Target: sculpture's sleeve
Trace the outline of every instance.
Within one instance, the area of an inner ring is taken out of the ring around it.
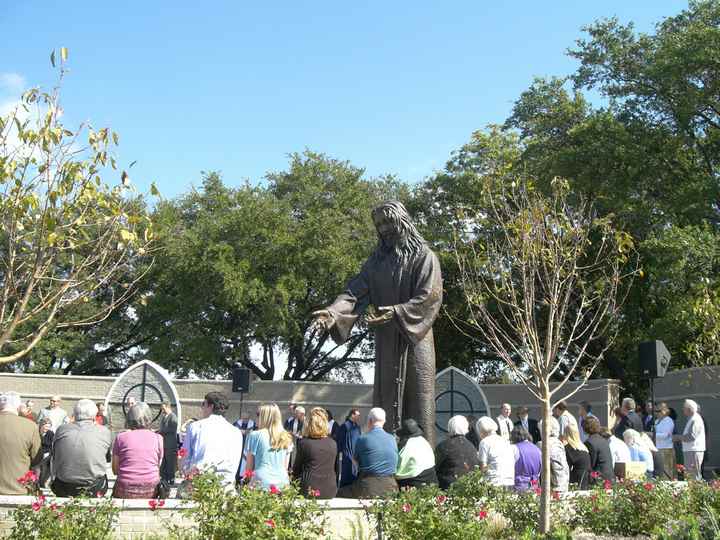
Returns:
[[[413,289],[412,296],[407,302],[393,306],[396,322],[404,335],[413,345],[421,342],[432,326],[439,312],[442,302],[442,295],[443,291],[440,265],[436,255],[429,248],[418,260],[412,269]]]
[[[330,333],[333,340],[338,344],[344,343],[347,339],[355,323],[365,310],[369,303],[369,295],[368,262],[366,262],[358,275],[351,279],[344,293],[338,296],[334,302],[327,309],[331,314],[334,320],[334,324],[330,329]]]

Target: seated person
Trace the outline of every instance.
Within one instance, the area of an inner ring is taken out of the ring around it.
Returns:
[[[250,433],[245,448],[245,456],[246,462],[245,473],[252,476],[251,485],[267,490],[273,487],[282,488],[289,484],[288,468],[293,448],[293,435],[283,428],[282,419],[279,407],[275,403],[271,404],[264,404],[259,407],[259,429]]]
[[[358,476],[355,482],[349,486],[343,487],[338,493],[338,497],[367,498],[375,498],[399,491],[395,477],[399,458],[395,437],[383,430],[386,419],[386,412],[381,408],[372,408],[368,414],[367,427],[368,431],[359,438],[356,444],[353,459],[358,465]]]
[[[201,471],[212,469],[220,476],[225,487],[234,488],[235,482],[235,476],[239,466],[243,444],[242,433],[224,418],[229,406],[228,396],[220,392],[209,392],[205,396],[200,408],[201,419],[188,425],[182,447],[187,451],[182,463],[182,469],[187,474],[194,469]]]
[[[515,482],[514,486],[516,491],[524,491],[529,490],[533,482],[537,483],[539,480],[542,462],[542,457],[540,449],[533,442],[533,436],[524,428],[520,425],[516,425],[510,435],[510,441],[513,449],[515,462]]]
[[[400,439],[398,444],[399,450],[399,462],[395,477],[400,488],[409,487],[420,487],[438,483],[435,470],[435,458],[433,450],[429,443],[423,436],[423,430],[414,419],[404,419],[401,427],[396,434]]]
[[[629,449],[631,461],[636,462],[642,462],[645,464],[646,478],[653,478],[654,467],[654,463],[651,451],[646,446],[643,441],[639,432],[633,429],[629,428],[623,432],[623,438]]]
[[[305,418],[302,437],[298,439],[295,460],[293,466],[293,477],[300,481],[301,492],[305,495],[314,496],[321,499],[327,499],[334,498],[337,492],[337,483],[338,453],[336,441],[330,436],[331,429],[327,412],[323,408],[315,407],[310,412],[309,416]]]
[[[567,461],[565,449],[563,444],[559,438],[560,432],[560,424],[556,418],[550,417],[548,420],[548,428],[549,434],[547,442],[550,456],[550,466],[551,486],[553,491],[564,492],[568,490],[570,470]],[[542,419],[538,424],[542,432]],[[541,442],[537,445],[541,448]]]
[[[119,433],[115,439],[112,452],[112,470],[117,476],[115,485],[113,489],[113,497],[127,499],[138,499],[153,498],[157,497],[160,480],[160,465],[163,455],[163,440],[161,436],[149,429],[152,422],[151,408],[143,401],[132,406],[127,413],[126,422],[127,431]]]
[[[467,437],[470,427],[467,417],[460,415],[455,415],[447,422],[448,437],[436,446],[435,453],[436,473],[440,489],[447,489],[459,478],[476,469],[479,465],[476,446]]]
[[[107,464],[110,460],[111,434],[107,427],[94,423],[98,408],[93,401],[88,399],[80,399],[73,409],[74,422],[59,426],[52,442],[52,469],[53,477],[51,488],[54,494],[60,497],[72,497],[82,495],[93,497],[105,495],[108,486],[106,472]]]
[[[591,477],[590,484],[595,484],[599,479],[602,484],[605,480],[613,482],[615,481],[613,454],[611,443],[603,434],[606,430],[609,437],[613,438],[623,446],[625,446],[623,442],[618,439],[613,437],[609,430],[603,428],[596,416],[587,416],[584,422],[584,427],[587,438],[584,444],[588,449],[590,456]],[[593,472],[601,474],[598,479],[594,479],[592,474]]]
[[[497,423],[489,417],[483,416],[476,422],[477,430],[480,441],[478,455],[480,466],[489,482],[494,485],[498,486],[513,487],[515,482],[515,464],[514,453],[509,441],[497,433],[498,429]]]

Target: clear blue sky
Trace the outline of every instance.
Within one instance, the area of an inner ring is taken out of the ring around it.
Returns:
[[[651,31],[656,22],[685,8],[688,3],[672,0],[535,1],[495,2],[486,1],[280,2],[125,0],[116,2],[0,0],[0,104],[9,100],[21,82],[27,86],[52,84],[48,55],[54,47],[69,47],[71,72],[64,87],[64,105],[68,121],[91,120],[97,127],[109,125],[121,134],[120,163],[138,162],[132,171],[133,180],[143,190],[154,179],[164,196],[174,196],[199,183],[201,170],[221,170],[227,183],[259,182],[267,171],[285,169],[288,153],[308,148],[350,161],[373,175],[391,173],[415,183],[443,166],[451,151],[462,145],[474,130],[505,118],[514,101],[536,76],[569,74],[576,64],[563,53],[582,35],[580,28],[596,19],[616,15],[623,21],[634,21],[641,31]]]

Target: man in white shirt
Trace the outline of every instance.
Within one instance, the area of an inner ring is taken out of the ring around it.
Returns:
[[[703,420],[698,411],[698,404],[692,400],[688,399],[684,401],[683,412],[688,419],[682,435],[674,435],[672,440],[682,442],[686,479],[702,480],[702,464],[706,448],[705,431]]]
[[[500,410],[501,414],[496,419],[498,428],[497,429],[497,434],[508,442],[510,439],[510,434],[513,429],[513,423],[510,418],[511,412],[511,407],[508,403],[503,403]]]
[[[497,434],[498,426],[491,418],[484,416],[477,421],[477,430],[480,440],[478,455],[481,467],[490,483],[497,486],[514,486],[515,457],[511,444],[501,436]]]
[[[54,433],[63,424],[69,422],[69,418],[66,411],[60,407],[61,403],[61,396],[52,396],[49,401],[48,408],[42,409],[37,418],[37,423],[40,424],[46,418],[50,420],[51,424],[51,429]]]
[[[578,425],[576,420],[569,411],[566,401],[559,401],[553,409],[553,415],[558,421],[560,429],[560,437],[564,437],[567,426],[572,425],[579,431]]]
[[[195,468],[201,472],[212,469],[219,475],[228,489],[234,488],[236,475],[240,462],[243,444],[243,433],[224,418],[230,403],[225,394],[218,392],[210,392],[205,397],[201,407],[201,419],[192,423],[188,426],[185,438],[183,442],[183,449],[187,452],[182,464],[183,471],[187,474]]]
[[[675,480],[675,451],[673,441],[674,423],[673,419],[669,416],[669,409],[666,403],[662,402],[655,409],[655,421],[653,430],[655,434],[655,443],[661,456],[664,472],[663,479]]]

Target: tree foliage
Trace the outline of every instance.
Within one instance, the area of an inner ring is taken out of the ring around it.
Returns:
[[[111,149],[118,143],[118,135],[106,128],[94,129],[86,124],[73,131],[63,124],[58,85],[50,94],[34,88],[25,93],[16,108],[0,120],[0,364],[12,363],[27,356],[51,330],[93,326],[103,320],[132,294],[134,283],[142,277],[134,266],[136,260],[148,255],[153,235],[152,222],[139,199],[127,196],[129,181],[125,172],[118,174],[118,185],[110,186],[101,179],[107,168],[116,169],[116,161]],[[67,49],[61,49],[62,66],[67,58]]]

